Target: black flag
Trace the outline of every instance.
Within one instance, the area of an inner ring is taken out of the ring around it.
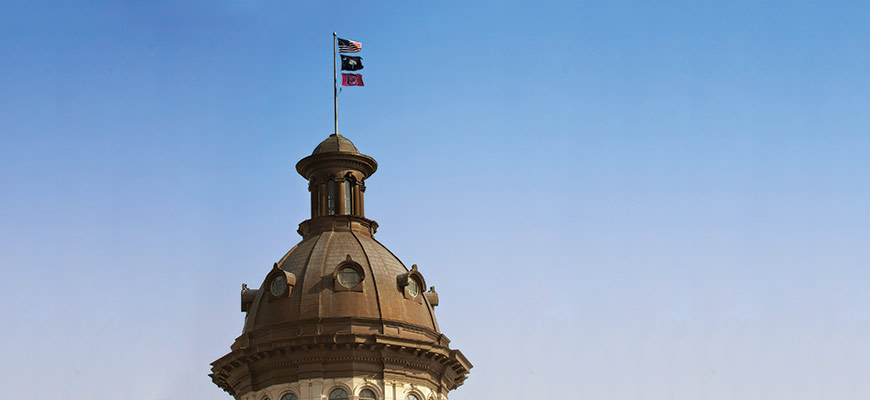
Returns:
[[[356,56],[349,56],[341,55],[341,61],[342,63],[341,70],[354,71],[363,69],[363,66],[361,62],[362,57]]]

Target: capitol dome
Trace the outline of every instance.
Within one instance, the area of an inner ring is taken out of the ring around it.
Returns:
[[[409,268],[374,237],[378,224],[364,216],[365,180],[377,170],[376,160],[360,153],[350,140],[334,133],[317,146],[312,154],[298,162],[297,171],[308,180],[311,194],[311,218],[300,223],[298,231],[303,239],[273,265],[256,290],[243,285],[240,308],[246,313],[242,335],[232,344],[230,353],[214,362],[211,377],[216,384],[239,400],[288,400],[342,398],[340,392],[359,398],[374,396],[377,400],[388,399],[387,392],[407,393],[399,399],[446,400],[448,392],[462,384],[472,366],[460,351],[449,348],[449,339],[440,332],[433,308],[438,305],[438,295],[415,264]]]
[[[274,328],[291,325],[296,329],[291,336],[303,331],[307,320],[312,328],[312,322],[333,318],[344,318],[344,322],[334,322],[332,328],[322,328],[339,333],[344,328],[367,326],[373,329],[388,327],[395,331],[396,336],[422,340],[435,340],[439,332],[430,301],[423,290],[425,284],[422,276],[417,270],[406,268],[400,260],[370,235],[349,230],[326,230],[304,240],[285,255],[264,281],[258,294],[250,303],[244,333],[267,330],[274,336]],[[289,296],[273,296],[284,290],[277,283],[273,292],[272,281],[286,282],[288,278],[296,281]],[[404,291],[409,282],[412,286],[411,293]]]

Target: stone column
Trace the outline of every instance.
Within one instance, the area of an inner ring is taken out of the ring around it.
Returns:
[[[360,185],[358,184],[353,186],[353,202],[352,202],[354,209],[353,214],[358,216],[362,216],[363,212],[362,211],[361,203],[360,198],[361,200]]]
[[[346,190],[345,185],[348,184],[347,180],[336,180],[336,187],[337,191],[336,196],[337,203],[336,212],[337,215],[346,215]]]

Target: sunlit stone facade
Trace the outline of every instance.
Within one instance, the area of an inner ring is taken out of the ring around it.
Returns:
[[[370,389],[378,399],[389,400],[403,400],[415,397],[419,400],[446,400],[448,396],[440,395],[435,391],[427,387],[398,382],[389,382],[357,377],[348,378],[305,380],[291,383],[277,384],[255,392],[251,392],[242,397],[241,400],[292,400],[294,395],[299,400],[315,400],[328,399],[331,392],[337,389],[342,389],[347,393],[349,399],[365,399],[359,395],[363,390]]]

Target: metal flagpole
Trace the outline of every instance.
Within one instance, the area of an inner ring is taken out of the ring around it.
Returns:
[[[333,36],[334,41],[333,42],[334,58],[333,62],[334,66],[334,110],[335,130],[335,134],[338,135],[338,125],[337,102],[337,96],[338,92],[337,87],[337,78],[336,59],[336,55],[337,35],[334,31]]]

